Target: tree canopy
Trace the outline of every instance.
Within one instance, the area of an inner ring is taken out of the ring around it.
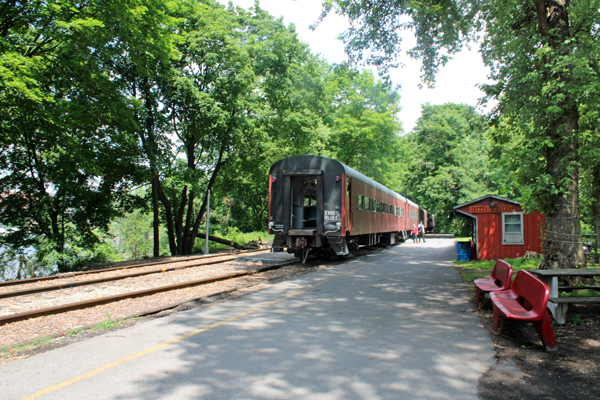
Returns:
[[[579,189],[581,160],[588,157],[591,148],[582,148],[582,136],[598,129],[590,127],[589,120],[596,121],[598,106],[598,28],[600,20],[599,2],[521,1],[509,3],[498,1],[446,1],[429,3],[374,0],[331,0],[324,2],[324,16],[332,10],[347,16],[353,24],[344,36],[348,51],[354,60],[363,60],[376,65],[385,73],[403,56],[401,31],[410,29],[417,38],[417,45],[405,53],[421,60],[424,83],[433,86],[437,69],[446,63],[449,57],[468,43],[481,38],[481,52],[485,63],[491,67],[493,83],[485,86],[487,96],[499,101],[494,117],[498,129],[496,139],[502,144],[518,139],[520,144],[511,146],[513,153],[504,155],[514,161],[514,184],[520,187],[526,208],[544,211],[547,217],[544,266],[550,268],[569,268],[584,263],[581,239]]]
[[[408,171],[404,185],[409,196],[419,204],[435,215],[437,229],[450,232],[454,206],[489,194],[497,194],[496,180],[493,172],[490,141],[486,135],[487,129],[487,120],[476,112],[473,107],[459,104],[447,104],[438,106],[426,104],[422,106],[422,113],[414,130],[402,138],[406,150],[403,156]]]
[[[224,197],[232,212],[246,229],[264,229],[267,193],[264,179],[270,165],[279,158],[297,154],[321,154],[344,158],[347,163],[383,178],[399,127],[396,117],[398,94],[378,82],[370,72],[354,70],[346,65],[331,66],[311,53],[294,31],[256,5],[248,11],[211,0],[51,1],[5,2],[0,8],[0,156],[4,167],[0,179],[0,224],[6,227],[0,245],[19,251],[33,245],[40,262],[55,263],[63,271],[78,263],[84,249],[102,244],[111,222],[126,214],[140,223],[148,222],[140,212],[152,212],[154,255],[160,255],[161,235],[166,232],[170,254],[190,254],[205,214],[208,190],[214,190],[218,209]],[[377,163],[366,162],[371,149],[378,148]],[[149,187],[146,197],[140,195],[138,187]],[[136,243],[132,253],[147,253]]]

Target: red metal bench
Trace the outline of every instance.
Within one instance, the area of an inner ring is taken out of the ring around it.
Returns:
[[[517,272],[516,277],[510,289],[506,291],[495,292],[491,292],[490,295],[493,305],[493,328],[494,332],[498,331],[500,323],[500,317],[521,321],[528,321],[532,322],[538,333],[544,346],[548,350],[555,350],[558,345],[552,328],[547,306],[549,295],[549,287],[543,282],[528,272],[523,270]]]
[[[476,305],[478,309],[486,293],[501,291],[510,289],[513,270],[511,265],[502,260],[497,260],[491,275],[491,277],[478,279],[474,280],[476,295]]]

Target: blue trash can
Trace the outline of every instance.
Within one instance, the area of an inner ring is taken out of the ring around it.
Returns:
[[[468,261],[472,260],[471,249],[471,243],[469,242],[458,242],[457,245],[457,260],[460,261]]]

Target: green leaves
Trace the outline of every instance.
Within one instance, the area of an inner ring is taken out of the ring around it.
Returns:
[[[414,131],[402,138],[409,150],[405,152],[406,186],[408,196],[424,207],[430,212],[436,215],[436,221],[441,231],[451,231],[451,218],[454,206],[486,195],[497,193],[498,171],[494,170],[493,161],[490,154],[492,150],[491,143],[485,134],[487,127],[485,119],[468,106],[449,103],[437,106],[427,104],[422,107],[422,114]]]
[[[329,114],[326,121],[331,130],[329,137],[328,150],[333,153],[333,157],[384,184],[388,185],[401,127],[396,115],[399,110],[399,94],[382,82],[377,82],[370,71],[359,71],[351,68],[344,63],[333,67],[328,77],[326,85],[326,94],[330,103],[328,108]]]

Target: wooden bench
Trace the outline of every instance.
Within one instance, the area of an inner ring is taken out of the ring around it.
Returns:
[[[482,278],[474,280],[476,295],[476,306],[479,308],[484,297],[485,293],[495,292],[510,289],[513,271],[511,265],[502,260],[496,260],[491,276],[487,278]]]
[[[555,350],[558,345],[552,327],[547,307],[550,291],[549,287],[543,282],[527,271],[522,270],[517,272],[516,277],[509,290],[497,292],[491,292],[490,295],[493,305],[493,331],[497,332],[500,326],[500,318],[502,317],[519,321],[532,322],[544,346],[548,350]]]

